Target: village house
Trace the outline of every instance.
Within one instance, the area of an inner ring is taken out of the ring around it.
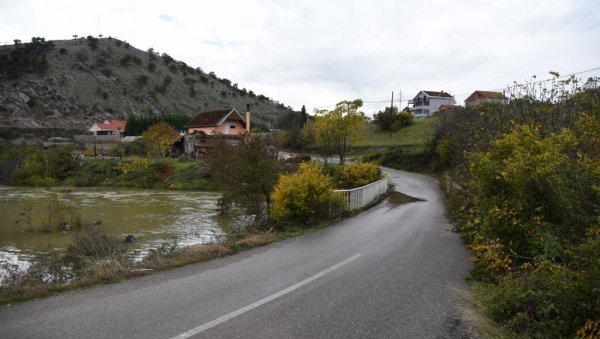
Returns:
[[[212,147],[209,140],[219,137],[229,144],[241,144],[249,134],[250,130],[250,111],[248,105],[245,117],[235,108],[231,109],[197,113],[184,127],[187,133],[184,137],[183,146],[184,153],[190,156],[199,157],[208,153]]]
[[[124,136],[125,127],[127,122],[123,120],[106,120],[102,123],[94,123],[92,127],[88,130],[94,135],[111,135]]]
[[[184,126],[187,134],[192,134],[202,132],[208,135],[220,134],[221,135],[240,135],[249,132],[250,128],[250,113],[248,109],[245,119],[240,112],[233,108],[234,109],[221,110],[217,111],[201,112],[197,114]]]
[[[454,113],[455,113],[463,106],[457,105],[450,105],[444,104],[440,106],[435,114]]]
[[[429,91],[421,90],[413,99],[408,102],[413,106],[408,108],[414,118],[424,118],[429,117],[439,110],[440,106],[445,105],[455,105],[456,102],[453,96],[446,92],[442,91],[437,92],[435,91]]]
[[[465,100],[465,107],[468,107],[478,105],[482,103],[488,102],[501,103],[506,103],[508,99],[507,99],[503,93],[490,91],[486,91],[476,90]]]
[[[93,150],[94,155],[107,153],[117,145],[121,143],[125,132],[126,122],[125,120],[110,119],[100,123],[95,123],[88,130],[92,134],[80,135],[75,135],[74,140],[86,149]]]

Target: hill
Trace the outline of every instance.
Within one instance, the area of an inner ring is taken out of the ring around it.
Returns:
[[[22,43],[16,40],[14,45],[0,46],[0,126],[22,127],[73,128],[87,128],[94,122],[112,118],[125,118],[131,114],[138,116],[149,114],[183,113],[191,115],[199,111],[212,110],[234,107],[241,111],[246,110],[246,104],[252,104],[253,126],[266,126],[276,121],[279,115],[292,109],[265,96],[243,88],[227,79],[218,77],[212,72],[206,73],[200,67],[194,68],[183,62],[175,60],[166,53],[160,55],[151,49],[144,51],[135,48],[128,43],[115,38],[96,38],[90,36],[67,40],[46,41],[42,38],[34,38],[28,43]]]

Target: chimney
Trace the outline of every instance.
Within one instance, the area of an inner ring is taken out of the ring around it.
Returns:
[[[246,130],[249,134],[250,130],[250,120],[251,116],[250,109],[250,104],[247,104],[246,107],[245,119],[246,121]]]

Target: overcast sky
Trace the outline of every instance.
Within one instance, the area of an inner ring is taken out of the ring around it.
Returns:
[[[119,38],[142,50],[154,49],[221,77],[298,109],[305,104],[310,113],[314,108],[328,108],[342,100],[360,98],[367,102],[388,102],[394,90],[396,100],[401,89],[403,100],[410,99],[421,90],[443,90],[454,94],[460,104],[472,91],[499,89],[514,82],[531,81],[533,75],[546,79],[550,70],[566,74],[600,67],[600,1],[596,0],[480,0],[414,1],[392,0],[353,1],[349,0],[238,0],[157,1],[107,0],[98,1],[30,0],[0,0],[0,43],[11,43],[15,38],[26,42],[36,35],[50,40],[100,34]],[[386,103],[368,103],[363,107],[366,114],[382,109]],[[599,70],[582,74],[584,78],[600,75]]]

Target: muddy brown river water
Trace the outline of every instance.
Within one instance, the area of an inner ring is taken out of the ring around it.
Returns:
[[[184,246],[214,242],[225,236],[222,230],[230,221],[217,215],[217,201],[221,194],[213,192],[143,190],[125,188],[55,188],[49,189],[25,187],[0,186],[0,261],[27,265],[28,253],[33,250],[44,250],[49,247],[65,248],[79,231],[45,233],[32,231],[41,224],[43,217],[48,215],[48,202],[51,193],[57,193],[60,200],[77,207],[81,213],[85,225],[100,220],[100,226],[112,234],[124,239],[129,234],[134,235],[135,241],[130,248],[141,256],[165,242],[177,241],[178,246]],[[31,224],[26,221],[27,214],[31,214]],[[25,212],[30,207],[32,212]]]

